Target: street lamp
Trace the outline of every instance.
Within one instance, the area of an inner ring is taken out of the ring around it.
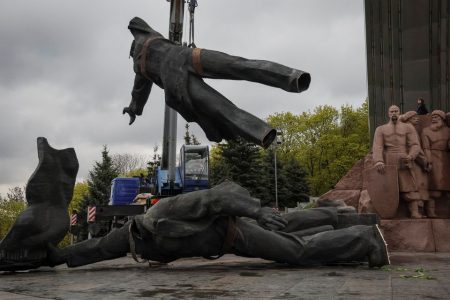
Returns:
[[[275,186],[275,207],[278,211],[279,208],[278,203],[278,195],[277,176],[277,159],[276,155],[277,151],[277,147],[282,143],[282,131],[279,129],[277,129],[276,138],[276,142],[274,146],[274,168]]]

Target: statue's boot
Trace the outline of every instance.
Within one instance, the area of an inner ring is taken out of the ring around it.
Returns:
[[[426,212],[428,217],[431,218],[436,218],[438,217],[435,212],[435,200],[428,200],[425,205],[426,207]]]
[[[373,226],[374,242],[372,245],[372,249],[370,252],[368,257],[369,267],[380,267],[391,264],[390,263],[387,245],[381,232],[377,224]]]
[[[422,217],[418,210],[418,201],[411,201],[408,203],[408,207],[410,212],[410,217],[414,219],[421,219]]]
[[[11,271],[36,268],[46,264],[48,244],[57,245],[65,236],[69,228],[68,206],[71,200],[78,169],[78,162],[74,149],[70,148],[62,150],[57,150],[50,147],[46,139],[41,137],[37,141],[39,164],[29,180],[26,189],[26,195],[28,206],[17,218],[14,224],[0,244],[0,271]]]

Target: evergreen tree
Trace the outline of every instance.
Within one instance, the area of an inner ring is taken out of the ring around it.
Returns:
[[[82,205],[86,206],[90,204],[95,205],[107,205],[109,201],[112,180],[119,175],[116,169],[113,165],[113,163],[108,151],[107,146],[105,145],[102,152],[102,162],[95,162],[94,167],[89,173],[89,177],[87,181],[89,189],[88,196],[82,201]]]
[[[298,160],[292,157],[286,161],[285,166],[282,171],[282,177],[285,180],[284,185],[285,189],[289,191],[289,192],[283,200],[283,205],[289,207],[293,207],[297,205],[297,202],[309,202],[309,189],[307,179],[307,174],[303,167],[300,164]]]
[[[274,147],[262,151],[261,148],[253,144],[246,143],[242,140],[235,140],[212,147],[210,161],[210,178],[212,185],[217,184],[226,179],[232,180],[249,190],[250,194],[254,197],[260,199],[263,206],[270,206],[274,207],[276,202],[276,190],[278,195],[278,205],[280,208],[287,207],[295,207],[298,202],[309,201],[308,191],[308,186],[306,181],[307,175],[305,171],[301,166],[298,160],[293,157],[289,159],[282,159],[277,156],[277,190],[275,187],[275,174]]]
[[[13,187],[15,188],[10,188],[6,198],[0,197],[0,241],[4,237],[15,222],[18,215],[25,209],[27,205],[22,188],[18,187]]]
[[[268,201],[267,178],[266,166],[263,160],[260,148],[254,144],[247,143],[241,139],[230,140],[226,143],[218,145],[219,150],[212,150],[212,162],[210,166],[212,185],[217,184],[226,179],[232,180],[247,189],[253,197],[260,199],[263,204],[267,204]]]
[[[284,173],[283,171],[284,165],[283,161],[278,157],[277,158],[276,169],[277,173],[276,180],[277,184],[275,186],[275,157],[274,152],[275,150],[272,146],[265,151],[264,156],[265,167],[267,174],[266,178],[267,178],[266,186],[267,188],[267,194],[265,198],[265,202],[270,204],[270,206],[275,207],[277,197],[278,199],[278,206],[281,207],[287,206],[284,200],[290,192],[286,188]]]
[[[118,176],[118,172],[114,166],[106,145],[104,145],[102,153],[102,162],[95,162],[93,169],[89,173],[89,177],[87,181],[88,187],[88,192],[80,203],[77,210],[80,212],[85,211],[88,205],[103,206],[108,204],[109,200],[112,180]],[[104,235],[107,231],[108,224],[100,224],[97,222],[102,228],[98,236]],[[81,230],[81,235],[82,239],[87,237],[87,227],[85,223]]]
[[[307,180],[307,174],[298,161],[293,157],[282,159],[277,155],[277,188],[275,188],[275,161],[274,148],[271,147],[265,151],[265,156],[264,160],[266,164],[267,176],[268,180],[266,184],[267,186],[268,194],[265,201],[272,205],[273,207],[277,199],[275,190],[277,190],[278,198],[278,206],[282,208],[285,207],[293,207],[297,206],[297,202],[305,202],[309,201],[308,191],[309,192]]]

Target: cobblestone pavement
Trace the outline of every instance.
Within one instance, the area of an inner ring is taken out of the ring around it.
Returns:
[[[66,267],[42,268],[34,271],[11,273],[0,273],[0,299],[25,299],[125,299],[142,298],[165,299],[389,299],[450,299],[450,253],[393,253],[391,257],[392,265],[387,268],[377,269],[370,269],[365,265],[333,266],[310,268],[295,268],[258,259],[249,259],[228,255],[213,261],[197,258],[180,260],[166,265],[137,264],[129,257],[72,269]]]

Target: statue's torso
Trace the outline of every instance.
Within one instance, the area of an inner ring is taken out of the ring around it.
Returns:
[[[207,228],[200,232],[184,237],[171,238],[166,236],[154,235],[152,239],[145,240],[143,250],[144,254],[143,257],[151,260],[163,262],[169,262],[180,258],[189,257],[197,257],[201,256],[206,257],[211,257],[219,255],[224,243],[227,229],[227,223],[226,218],[219,218]]]
[[[399,123],[395,125],[388,123],[390,124],[383,125],[381,129],[383,135],[384,143],[384,153],[390,153],[407,154],[408,136],[411,132],[412,127],[408,126],[404,126],[407,124]]]

